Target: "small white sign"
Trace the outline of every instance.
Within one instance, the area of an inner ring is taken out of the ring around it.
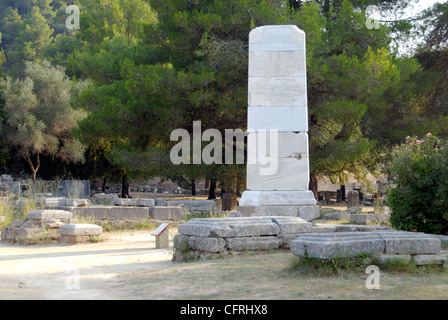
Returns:
[[[168,223],[163,223],[150,235],[156,236],[156,237],[160,235],[170,224]]]

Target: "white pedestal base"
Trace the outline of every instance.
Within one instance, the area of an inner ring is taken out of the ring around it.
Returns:
[[[319,208],[313,194],[309,189],[305,191],[244,191],[239,202],[238,211],[244,216],[296,216],[308,221],[316,220],[320,215]]]

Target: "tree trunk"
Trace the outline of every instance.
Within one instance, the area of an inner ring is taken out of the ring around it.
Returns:
[[[125,173],[122,178],[122,198],[129,198],[129,184],[127,180],[127,174]]]
[[[211,176],[210,181],[209,192],[208,199],[216,199],[216,195],[215,191],[216,187],[216,178],[212,177]]]
[[[40,166],[40,157],[38,152],[36,155],[36,165],[34,165],[29,154],[28,154],[25,156],[24,157],[25,159],[28,163],[32,172],[33,176],[33,181],[36,182],[37,172]]]
[[[310,190],[312,191],[317,202],[318,198],[318,178],[316,173],[310,173],[309,191]]]
[[[222,193],[221,197],[222,199],[221,205],[222,207],[222,211],[227,211],[236,210],[237,208],[237,194],[235,193]]]
[[[104,176],[103,180],[102,187],[101,186],[102,193],[105,193],[105,191],[107,180],[107,176]]]
[[[196,192],[195,179],[192,179],[191,184],[191,191],[192,195],[196,195],[197,194]]]

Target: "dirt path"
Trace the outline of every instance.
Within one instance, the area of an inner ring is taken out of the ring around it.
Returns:
[[[43,299],[86,299],[90,300],[101,299],[117,299],[121,279],[116,276],[124,273],[145,270],[154,270],[170,268],[172,264],[172,251],[165,249],[156,249],[154,240],[149,231],[129,231],[125,232],[113,232],[107,234],[105,242],[71,245],[48,244],[44,245],[23,246],[0,243],[0,299]],[[171,234],[176,231],[170,230]]]

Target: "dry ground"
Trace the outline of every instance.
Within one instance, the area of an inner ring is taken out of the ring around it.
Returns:
[[[172,250],[155,249],[154,240],[149,231],[123,231],[105,233],[105,240],[97,243],[70,245],[46,244],[27,246],[0,244],[0,299],[71,299],[105,300],[150,299],[210,299],[214,300],[229,299],[399,299],[448,299],[448,272],[436,274],[401,274],[380,272],[380,290],[368,290],[364,283],[368,275],[363,272],[334,277],[311,277],[302,275],[289,269],[294,256],[288,251],[276,251],[264,253],[246,253],[225,257],[221,259],[183,263],[172,263]],[[174,234],[176,230],[172,229],[170,233]]]

